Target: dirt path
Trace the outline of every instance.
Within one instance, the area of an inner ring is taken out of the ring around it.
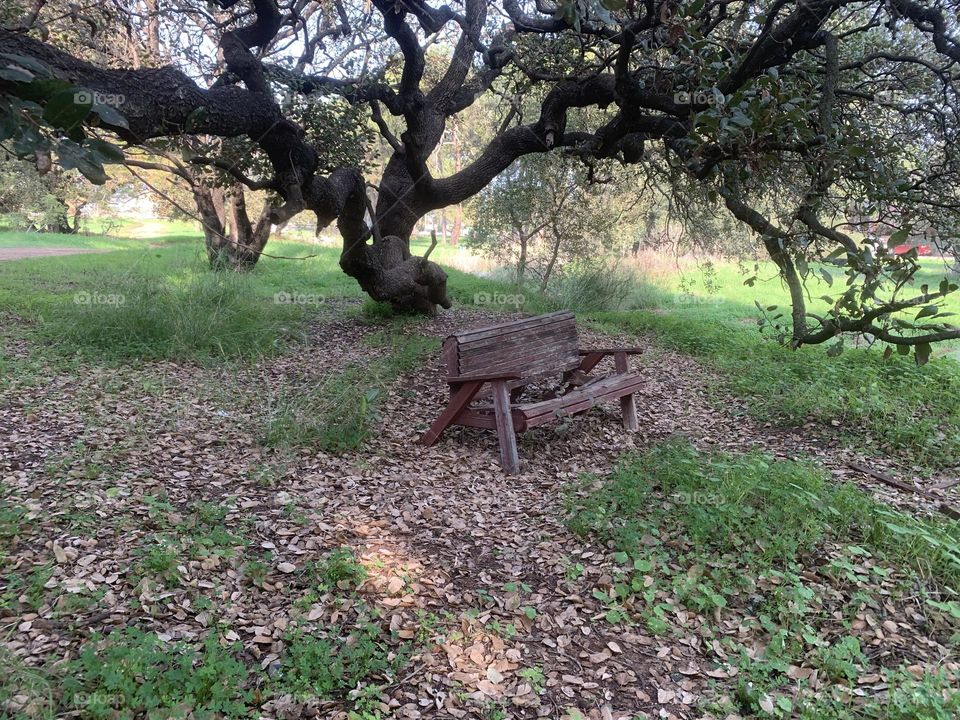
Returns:
[[[104,250],[93,248],[59,247],[0,247],[0,261],[14,260],[30,258],[64,256],[78,254],[96,253],[105,252]]]
[[[319,596],[309,608],[298,607],[311,563],[340,545],[352,548],[369,572],[359,594],[401,639],[428,636],[430,644],[413,658],[404,678],[386,690],[395,718],[493,718],[492,708],[506,707],[510,718],[562,717],[619,718],[700,718],[700,703],[727,657],[694,613],[678,612],[674,619],[684,634],[655,636],[638,626],[604,621],[605,608],[591,590],[611,584],[609,550],[565,529],[563,493],[586,473],[607,473],[618,455],[682,432],[698,445],[741,452],[762,447],[781,457],[812,454],[838,473],[846,456],[836,437],[780,433],[753,421],[732,397],[722,413],[712,409],[703,389],[707,373],[690,358],[654,348],[635,360],[648,382],[638,399],[640,431],[624,434],[615,402],[577,418],[563,431],[551,426],[522,436],[520,476],[506,478],[499,469],[494,433],[456,428],[429,450],[413,441],[444,405],[445,387],[439,357],[398,383],[378,409],[378,428],[362,452],[335,457],[311,448],[283,457],[260,444],[269,398],[370,356],[363,338],[379,328],[340,318],[313,329],[308,348],[224,374],[224,370],[169,362],[52,375],[42,384],[16,386],[1,399],[0,481],[28,510],[26,529],[10,553],[22,578],[50,566],[43,603],[0,615],[8,649],[32,665],[73,653],[88,634],[137,622],[169,639],[197,642],[214,622],[262,668],[281,657],[287,627],[308,620],[323,628],[342,623],[344,609]],[[224,507],[226,528],[244,528],[249,544],[240,557],[182,561],[179,583],[149,584],[135,569],[164,516],[184,517],[198,500]],[[339,710],[299,707],[293,698],[267,703],[264,718],[345,717]],[[457,310],[430,320],[421,331],[441,337],[455,329],[488,322],[482,315]],[[943,649],[914,636],[886,643],[935,662]],[[69,605],[70,624],[64,622],[66,599],[96,592],[103,597],[86,608]],[[247,568],[259,551],[263,579],[251,583]],[[584,336],[584,345],[610,346],[611,340]],[[542,672],[542,681],[531,681],[532,668]]]

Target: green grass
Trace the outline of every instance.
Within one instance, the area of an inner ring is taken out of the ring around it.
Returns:
[[[856,544],[869,552],[930,577],[953,592],[960,591],[960,522],[918,519],[879,503],[849,483],[838,483],[811,464],[776,460],[758,453],[739,456],[723,454],[705,455],[685,442],[667,442],[644,454],[627,456],[610,475],[584,497],[573,501],[570,528],[579,533],[595,532],[610,540],[623,552],[635,552],[644,534],[662,527],[672,527],[703,550],[721,555],[736,554],[750,557],[755,568],[785,567],[793,558],[810,554],[825,541]]]
[[[82,235],[13,231],[0,231],[0,248],[33,247],[41,248],[58,247],[103,250],[109,251],[114,250],[128,249],[132,247],[145,246],[145,242],[100,235]]]
[[[558,296],[545,296],[534,290],[450,270],[449,290],[456,303],[469,308],[536,313],[584,302],[586,309],[577,308],[581,320],[602,331],[649,336],[660,345],[693,355],[717,373],[714,390],[744,397],[750,414],[784,425],[821,424],[846,435],[849,442],[875,454],[900,454],[922,469],[937,471],[960,463],[960,364],[941,356],[922,368],[899,356],[884,362],[880,350],[848,349],[839,358],[828,357],[823,346],[792,351],[759,334],[755,299],[766,305],[783,304],[788,296],[768,264],[760,264],[756,286],[743,285],[744,274],[735,263],[714,263],[656,276],[656,282],[636,282],[619,313],[591,310],[598,290],[590,283]],[[152,241],[0,232],[0,244],[75,244],[124,251],[0,263],[0,313],[23,319],[1,335],[13,339],[19,334],[34,339],[34,354],[110,363],[132,358],[214,359],[272,354],[296,345],[308,320],[321,312],[340,312],[337,301],[364,297],[355,282],[339,270],[337,248],[272,241],[269,253],[308,258],[303,260],[264,259],[247,275],[209,273],[196,228],[173,227],[182,234]],[[356,362],[339,382],[335,377],[313,391],[314,398],[277,396],[271,417],[290,427],[317,407],[354,408],[345,422],[347,447],[355,446],[373,398],[380,382],[362,382],[371,369]],[[920,280],[934,284],[944,269],[927,258]],[[0,343],[0,369],[8,376],[29,373],[4,355]],[[392,319],[390,309],[368,301],[364,314],[369,318]],[[441,244],[433,252],[440,263],[462,254],[464,250]],[[277,303],[278,294],[308,299],[306,304]],[[812,295],[829,289],[821,280],[812,280]],[[427,238],[416,238],[413,252],[426,251]],[[364,394],[347,386],[364,383]],[[305,428],[303,443],[316,431]]]
[[[201,243],[195,237],[164,242],[162,247],[152,248],[142,241],[123,251],[0,263],[0,309],[25,321],[15,329],[36,341],[37,352],[62,356],[79,355],[90,361],[114,361],[126,358],[199,359],[253,356],[273,353],[299,339],[303,322],[345,297],[359,297],[359,287],[336,266],[336,250],[280,242],[271,247],[276,253],[296,257],[319,256],[301,260],[278,260],[265,257],[250,274],[213,273],[208,270]]]
[[[897,356],[884,360],[879,350],[850,350],[837,357],[829,357],[824,346],[791,350],[759,335],[757,330],[741,323],[711,316],[708,312],[681,309],[664,314],[650,312],[598,313],[591,316],[597,329],[649,336],[661,345],[696,357],[720,375],[720,388],[747,399],[751,413],[763,419],[796,425],[812,422],[852,433],[851,444],[863,447],[862,431],[875,441],[869,452],[899,451],[909,456],[915,464],[932,469],[950,467],[960,464],[960,374],[960,364],[942,357],[918,368],[913,361]]]
[[[605,620],[615,624],[641,623],[649,633],[689,635],[689,625],[674,626],[678,609],[698,615],[706,638],[712,636],[731,611],[739,624],[752,630],[765,648],[759,653],[729,637],[720,640],[740,673],[717,691],[712,709],[717,716],[835,718],[948,718],[960,702],[954,693],[945,692],[957,678],[930,675],[919,679],[902,670],[891,674],[890,704],[899,714],[884,715],[884,702],[853,703],[845,688],[866,672],[881,672],[862,651],[859,640],[841,630],[863,604],[880,613],[889,603],[923,601],[932,628],[956,632],[960,609],[960,523],[915,518],[882,505],[851,485],[833,482],[811,464],[775,460],[762,454],[735,455],[701,453],[685,442],[666,442],[645,453],[629,455],[606,477],[591,477],[568,491],[568,526],[577,534],[590,536],[613,550],[609,585],[593,588],[592,595],[606,606]],[[792,681],[787,672],[796,665],[816,666],[827,683],[822,695],[811,695],[802,681]]]
[[[416,321],[402,318],[366,339],[369,346],[387,351],[383,355],[367,362],[355,362],[327,376],[318,384],[285,388],[274,396],[267,411],[263,439],[266,446],[284,449],[311,446],[335,454],[359,449],[369,435],[376,417],[376,406],[390,385],[400,376],[416,369],[439,345],[437,339],[416,335]]]

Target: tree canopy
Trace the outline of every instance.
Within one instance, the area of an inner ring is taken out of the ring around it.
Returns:
[[[191,136],[237,139],[243,159],[203,155],[188,156],[185,162],[218,167],[243,185],[275,194],[267,217],[277,225],[305,210],[314,213],[320,226],[336,223],[343,240],[341,266],[372,298],[423,312],[450,305],[444,271],[431,260],[410,255],[409,242],[415,223],[427,213],[471,199],[522,156],[559,152],[584,163],[589,174],[606,162],[635,166],[643,193],[655,188],[724,208],[754,231],[791,291],[790,318],[770,320],[793,346],[826,342],[846,333],[864,333],[925,360],[931,342],[960,336],[940,311],[939,302],[957,286],[946,279],[937,287],[911,287],[919,263],[915,252],[896,254],[891,248],[919,230],[934,236],[945,252],[956,246],[958,220],[957,93],[960,18],[952,0],[461,0],[442,5],[425,0],[217,0],[110,0],[87,12],[65,2],[33,0],[5,14],[0,35],[0,141],[20,158],[52,153],[64,168],[76,168],[95,183],[104,179],[103,162],[122,162],[130,148]],[[483,102],[491,131],[467,163],[442,176],[429,163],[450,121]],[[335,128],[345,116],[352,128],[370,119],[391,151],[374,186]],[[806,279],[815,275],[832,285],[826,312],[810,312]],[[352,116],[326,111],[345,103],[363,113]]]

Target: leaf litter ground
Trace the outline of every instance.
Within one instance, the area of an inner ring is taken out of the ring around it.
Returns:
[[[98,635],[136,626],[166,641],[196,645],[209,635],[236,646],[243,662],[270,677],[280,672],[293,628],[322,632],[372,617],[397,649],[410,648],[402,667],[364,680],[379,687],[366,711],[403,718],[459,717],[703,718],[714,698],[731,695],[739,669],[722,640],[724,636],[760,654],[765,643],[740,608],[700,614],[676,602],[669,618],[671,631],[656,635],[627,615],[611,618],[602,593],[614,583],[613,549],[596,538],[575,536],[567,528],[565,498],[585,474],[606,475],[621,455],[682,435],[699,448],[740,453],[759,448],[780,459],[813,458],[837,478],[855,481],[884,502],[920,515],[932,513],[932,501],[875,484],[846,466],[852,458],[919,486],[906,458],[854,458],[833,427],[780,428],[754,421],[738,399],[707,396],[708,375],[691,358],[650,345],[633,363],[647,381],[637,400],[641,430],[625,434],[616,403],[521,437],[521,475],[508,478],[499,470],[495,434],[454,428],[432,449],[414,442],[446,400],[439,352],[422,369],[399,378],[376,406],[375,428],[361,450],[337,456],[311,448],[271,449],[263,444],[264,421],[277,398],[317,383],[350,364],[363,365],[389,350],[363,341],[382,329],[348,316],[320,320],[298,351],[259,362],[209,366],[161,361],[118,367],[41,367],[33,378],[11,379],[0,403],[0,475],[9,515],[3,540],[2,637],[11,660],[53,686],[64,666]],[[897,600],[877,580],[886,601],[879,612],[868,607],[843,628],[836,610],[851,598],[813,566],[804,574],[824,605],[823,635],[856,634],[874,669],[907,662],[918,673],[934,667],[958,668],[949,627],[932,627],[918,604]],[[347,717],[350,700],[326,700],[280,690],[254,695],[260,717]],[[345,546],[365,569],[358,586],[345,579],[317,581],[318,563]],[[456,310],[407,331],[442,337],[453,331],[503,317]],[[57,703],[24,689],[7,700],[7,712],[40,717]],[[873,669],[850,683],[852,693],[867,696],[885,689],[883,676]],[[608,338],[582,330],[583,346],[637,345],[637,338]],[[786,673],[816,687],[827,682],[811,667],[791,666]],[[937,495],[956,504],[956,486]],[[58,713],[86,717],[76,707]]]

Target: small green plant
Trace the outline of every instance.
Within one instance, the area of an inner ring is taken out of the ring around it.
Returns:
[[[28,666],[16,655],[0,644],[0,663],[4,669],[0,677],[0,713],[9,712],[0,716],[14,720],[53,720],[56,716],[55,679],[42,669]]]
[[[79,710],[81,717],[101,719],[147,717],[181,718],[194,717],[248,718],[254,716],[252,692],[248,689],[249,671],[233,654],[240,647],[224,648],[212,633],[197,650],[180,643],[164,643],[151,633],[145,633],[135,628],[128,628],[103,636],[94,636],[83,648],[78,658],[68,663],[63,684],[63,707]]]
[[[832,681],[850,683],[856,680],[862,667],[866,664],[866,658],[863,654],[858,639],[854,637],[848,636],[836,641],[830,646],[822,648],[816,653],[815,662],[816,667],[820,668]]]
[[[521,668],[517,673],[519,677],[528,682],[537,694],[542,694],[546,686],[546,678],[541,668],[537,667]]]
[[[179,580],[178,567],[181,563],[179,545],[172,539],[163,535],[154,535],[149,537],[144,545],[134,551],[133,553],[140,558],[136,565],[137,575],[156,578],[172,584]]]
[[[273,692],[312,695],[323,700],[346,700],[356,688],[375,684],[380,680],[392,680],[408,659],[409,649],[405,644],[394,649],[388,642],[389,638],[377,624],[361,619],[355,628],[347,630],[335,626],[324,632],[311,634],[301,629],[292,631],[286,638],[287,650],[281,661],[281,668],[270,688]]]
[[[357,560],[351,548],[344,546],[333,550],[324,558],[309,565],[308,574],[321,587],[328,589],[344,586],[356,589],[367,579],[367,572],[363,565]]]
[[[256,586],[261,587],[269,574],[270,568],[267,563],[257,560],[250,560],[242,565],[242,571],[252,584]]]
[[[26,514],[26,509],[21,505],[13,501],[13,497],[4,486],[0,484],[0,551],[4,550],[6,544],[21,532],[23,519]]]

